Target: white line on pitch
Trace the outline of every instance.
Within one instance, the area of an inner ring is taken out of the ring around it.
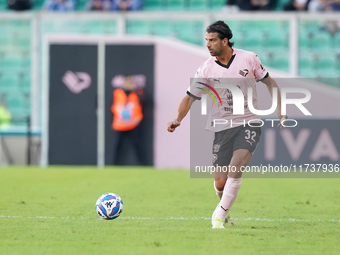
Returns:
[[[340,223],[339,219],[324,220],[318,219],[320,220],[315,220],[293,219],[277,219],[255,218],[231,218],[231,220],[238,221],[251,221],[272,222],[282,222],[286,221],[291,222],[338,222]],[[72,217],[66,216],[68,217],[46,216],[16,216],[0,215],[0,218],[10,218],[17,219],[15,218],[28,219],[61,219],[82,220],[90,220],[99,219],[101,218],[89,217]],[[123,216],[118,218],[125,220],[211,220],[211,218],[203,217],[185,218],[187,217],[170,217],[166,218],[156,217],[135,217],[127,216],[125,217]]]

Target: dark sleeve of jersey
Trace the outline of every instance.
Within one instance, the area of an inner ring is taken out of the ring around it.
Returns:
[[[265,76],[261,79],[257,80],[258,81],[262,81],[266,79],[269,75],[268,71]]]
[[[201,100],[201,98],[196,96],[192,94],[188,91],[187,92],[188,95],[196,100]]]

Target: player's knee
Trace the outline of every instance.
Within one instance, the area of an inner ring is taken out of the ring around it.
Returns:
[[[246,166],[250,160],[252,156],[252,155],[248,150],[244,149],[240,149],[235,151],[234,150],[233,156],[231,160],[231,161],[230,165],[235,169],[239,170],[242,166]]]
[[[226,178],[216,178],[215,181],[215,186],[217,190],[222,191],[224,188],[225,184],[227,180]]]

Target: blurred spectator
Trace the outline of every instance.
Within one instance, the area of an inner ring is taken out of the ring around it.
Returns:
[[[89,0],[88,7],[89,10],[98,11],[108,11],[112,10],[113,3],[112,0]]]
[[[309,4],[308,5],[308,11],[311,12],[336,12],[340,11],[340,0],[310,0]],[[326,20],[323,25],[322,28],[327,31],[331,34],[333,35],[339,31],[340,31],[340,22],[335,20],[331,21],[332,20]]]
[[[46,1],[43,8],[44,10],[52,12],[67,12],[74,11],[76,3],[75,0],[46,0]]]
[[[340,11],[340,0],[311,0],[309,4],[308,5],[308,11],[313,12],[332,11]]]
[[[142,1],[140,0],[113,0],[113,3],[112,10],[127,11],[134,11],[141,10],[142,6]]]
[[[245,11],[267,11],[274,10],[274,9],[276,5],[276,0],[227,0],[227,5],[232,6],[237,6],[240,10]]]
[[[332,11],[340,11],[340,0],[334,0],[333,2],[329,4]]]
[[[311,0],[291,0],[291,3],[287,4],[289,5],[284,6],[284,10],[287,11],[296,11],[303,10],[303,11],[307,10],[308,5],[310,1]]]
[[[122,165],[122,157],[124,153],[122,150],[126,142],[130,142],[134,147],[139,165],[146,165],[146,160],[144,156],[144,147],[141,141],[140,127],[140,123],[143,119],[142,104],[144,100],[145,93],[143,89],[137,87],[135,81],[134,76],[125,76],[124,88],[116,88],[113,92],[113,103],[111,107],[111,110],[113,114],[113,118],[112,127],[115,131],[117,135],[117,139],[114,151],[114,165]]]
[[[31,9],[32,5],[32,1],[30,0],[8,0],[8,9],[19,11],[27,10]]]
[[[0,128],[5,128],[10,123],[11,119],[11,115],[9,111],[1,104],[1,101],[0,104]]]

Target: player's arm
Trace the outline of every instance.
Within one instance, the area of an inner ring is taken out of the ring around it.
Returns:
[[[277,88],[277,109],[278,117],[280,121],[279,125],[277,125],[281,128],[285,127],[281,125],[281,121],[283,118],[286,119],[289,117],[286,115],[282,115],[281,110],[281,97],[280,90],[275,80],[273,79],[268,75],[268,77],[261,81],[266,85],[269,92],[272,98],[273,96],[273,88]]]
[[[190,109],[192,104],[195,100],[194,98],[188,95],[186,95],[182,100],[179,105],[177,112],[177,115],[174,121],[168,123],[167,128],[168,132],[174,132],[177,127],[181,125],[180,124],[183,118],[186,116]]]

